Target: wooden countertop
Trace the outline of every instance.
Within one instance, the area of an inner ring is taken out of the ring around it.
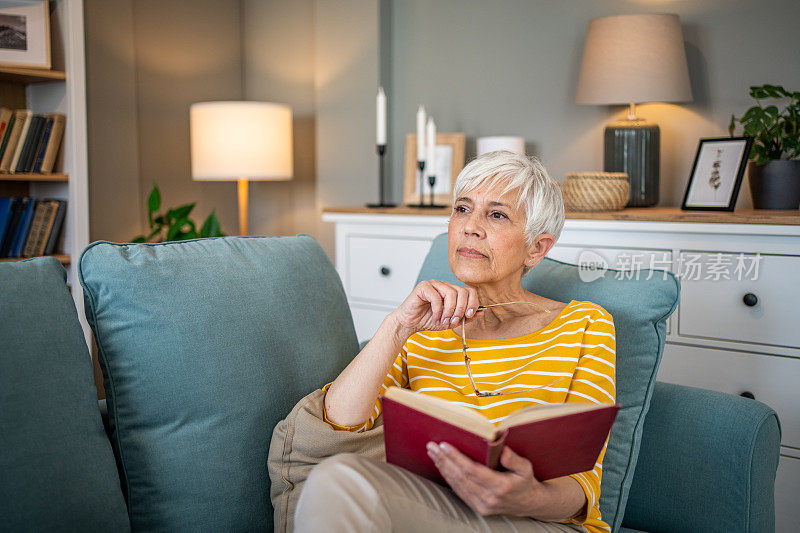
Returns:
[[[705,211],[683,210],[678,207],[633,207],[615,211],[588,212],[566,211],[566,219],[615,220],[673,222],[762,224],[779,225],[800,225],[800,210],[738,209],[732,212],[722,211]],[[400,206],[391,208],[343,207],[332,207],[324,209],[323,213],[358,214],[424,215],[433,216],[450,216],[450,208],[417,208],[406,206]]]

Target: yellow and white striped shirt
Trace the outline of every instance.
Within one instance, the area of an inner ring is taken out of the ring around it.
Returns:
[[[516,338],[484,340],[466,338],[473,376],[482,391],[512,390],[548,384],[558,377],[565,378],[553,385],[525,393],[507,396],[479,397],[474,394],[466,373],[460,338],[453,330],[417,332],[407,340],[381,387],[381,395],[388,387],[396,386],[435,396],[476,410],[496,424],[518,409],[535,404],[585,402],[614,404],[616,399],[615,372],[615,330],[612,316],[603,307],[588,301],[572,300],[550,324],[539,330]],[[568,521],[584,525],[589,532],[610,531],[610,527],[601,519],[599,505],[602,464],[608,440],[607,438],[593,470],[571,475],[582,487],[587,497],[587,515]],[[370,418],[363,425],[350,427],[336,425],[325,418],[336,430],[365,431],[371,428],[381,411],[381,401],[378,397]]]

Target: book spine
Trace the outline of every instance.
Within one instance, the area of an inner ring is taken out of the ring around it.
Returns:
[[[46,201],[37,201],[33,217],[25,246],[22,255],[26,257],[36,256],[35,250],[42,236],[44,217],[46,210]]]
[[[17,208],[18,198],[12,197],[9,204],[5,227],[3,232],[0,236],[0,258],[5,257],[4,252],[9,236],[11,230],[14,223],[14,219]]]
[[[42,226],[37,239],[33,246],[33,255],[37,256],[45,254],[45,246],[47,243],[47,239],[50,235],[50,230],[53,226],[57,205],[53,200],[45,200],[44,213],[42,220]]]
[[[20,224],[10,257],[20,257],[29,231],[33,216],[33,212],[35,207],[36,201],[34,198],[30,198],[23,215],[22,223]]]
[[[8,224],[10,217],[11,213],[11,209],[13,202],[13,198],[9,197],[2,197],[0,200],[0,248],[2,247],[2,243],[6,228]]]
[[[488,443],[487,450],[487,455],[484,464],[490,468],[494,469],[498,469],[500,465],[500,456],[505,445],[505,441],[509,431],[506,428],[495,441]]]
[[[63,136],[66,117],[62,114],[53,114],[54,121],[51,134],[43,160],[41,168],[41,173],[51,173],[53,169]]]
[[[0,161],[2,161],[9,143],[9,139],[11,135],[15,123],[16,115],[13,113],[8,122],[8,124],[2,137],[2,142],[0,142]]]
[[[9,137],[7,146],[2,159],[0,162],[0,171],[7,172],[10,170],[11,164],[21,135],[25,120],[26,114],[26,110],[17,110],[15,114],[15,121]]]
[[[46,116],[41,115],[37,117],[39,122],[36,125],[36,129],[31,142],[30,147],[26,155],[23,167],[23,172],[31,172],[35,159],[37,153],[43,137],[44,130],[47,120]]]
[[[1,140],[8,126],[10,120],[14,113],[9,109],[4,107],[0,109],[0,138]]]
[[[38,147],[31,172],[36,173],[40,173],[46,150],[50,137],[54,120],[52,116],[48,116],[47,120],[39,147]]]
[[[52,223],[49,229],[48,236],[45,240],[45,244],[42,253],[49,255],[50,254],[54,253],[55,246],[60,236],[67,206],[66,200],[57,200],[54,206],[54,214]]]
[[[32,119],[32,113],[28,110],[26,110],[19,138],[12,158],[10,162],[9,172],[14,173],[18,164],[30,126]]]
[[[26,203],[27,198],[23,197],[20,197],[15,200],[13,215],[2,244],[2,250],[0,250],[0,257],[4,258],[8,257],[16,235]]]
[[[32,156],[32,152],[38,144],[42,130],[43,122],[45,121],[44,117],[35,114],[31,119],[31,123],[27,133],[19,159],[15,169],[15,173],[23,173],[27,171]]]

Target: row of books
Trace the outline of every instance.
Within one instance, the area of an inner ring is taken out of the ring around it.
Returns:
[[[52,173],[62,140],[65,126],[65,115],[60,113],[34,114],[31,110],[25,109],[13,110],[3,107],[0,111],[0,172],[19,173]]]
[[[56,199],[39,199],[28,197],[0,197],[0,258],[27,257],[46,255],[53,253],[62,228],[66,207],[66,200]]]

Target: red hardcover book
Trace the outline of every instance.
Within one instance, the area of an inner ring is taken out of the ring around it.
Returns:
[[[441,484],[446,484],[426,451],[427,442],[448,442],[474,460],[494,469],[501,469],[499,459],[503,446],[508,446],[516,453],[525,457],[531,461],[535,477],[540,481],[593,470],[619,409],[620,404],[567,403],[551,404],[527,407],[515,412],[496,426],[481,414],[468,408],[452,404],[442,399],[417,393],[409,390],[392,387],[382,397],[384,436],[387,461]]]

